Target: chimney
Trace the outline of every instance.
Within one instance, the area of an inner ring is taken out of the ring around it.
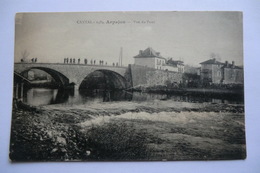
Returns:
[[[225,66],[228,67],[228,61],[225,61]]]
[[[216,63],[216,59],[214,57],[213,59],[213,63]]]
[[[143,51],[141,50],[139,50],[139,55],[142,55]]]
[[[232,62],[232,68],[236,67],[235,66],[235,62],[233,60]]]

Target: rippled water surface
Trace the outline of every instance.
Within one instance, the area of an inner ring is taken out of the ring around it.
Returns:
[[[77,105],[87,104],[92,103],[113,102],[118,102],[120,107],[120,102],[139,102],[141,103],[146,102],[150,102],[155,100],[159,100],[163,101],[168,100],[186,102],[196,102],[200,103],[204,102],[221,103],[237,103],[239,104],[244,102],[240,99],[230,98],[219,98],[200,95],[195,96],[189,95],[158,94],[150,93],[118,91],[77,91],[73,92],[65,90],[40,88],[32,88],[27,91],[23,98],[25,103],[36,106],[43,105],[61,104],[65,106],[70,105],[70,106]]]

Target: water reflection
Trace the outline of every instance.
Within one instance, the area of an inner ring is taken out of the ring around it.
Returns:
[[[25,95],[23,99],[26,104],[37,106],[42,105],[57,104],[65,102],[67,101],[69,97],[69,93],[63,90],[56,89],[38,88],[32,88],[28,90],[27,90]]]
[[[124,101],[139,102],[139,103],[152,101],[157,100],[162,100],[160,101],[169,100],[183,102],[192,102],[201,103],[205,102],[220,103],[230,103],[239,104],[243,103],[243,99],[239,98],[225,97],[211,97],[203,95],[178,95],[146,93],[138,92],[117,91],[105,90],[85,90],[77,92],[65,90],[56,89],[36,88],[32,88],[25,92],[24,98],[24,102],[30,105],[35,105],[33,106],[56,104],[62,104],[65,106],[70,105],[68,106],[79,105],[93,103],[109,102]]]
[[[123,90],[102,90],[96,89],[98,90],[80,90],[79,93],[81,97],[88,98],[98,98],[99,101],[102,102],[121,101],[131,101],[132,99],[133,94],[132,92],[128,92]],[[87,99],[83,99],[87,102],[89,100]]]

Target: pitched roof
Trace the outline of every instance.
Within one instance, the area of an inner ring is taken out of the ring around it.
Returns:
[[[228,68],[239,69],[243,69],[243,67],[235,66],[234,64],[234,66],[231,64],[226,64],[221,68]]]
[[[172,58],[170,59],[165,63],[168,65],[172,66],[177,67],[177,65],[184,65],[183,62],[183,61],[178,60],[174,61],[176,60],[172,60]]]
[[[225,63],[220,62],[215,59],[209,59],[209,60],[199,63],[202,64],[217,64],[222,65]]]
[[[140,50],[139,54],[133,57],[136,58],[141,58],[148,57],[146,58],[151,57],[155,57],[165,59],[165,58],[160,55],[160,52],[156,52],[155,50],[150,47],[148,47],[148,48],[144,50]]]
[[[227,63],[224,63],[220,62],[213,58],[214,59],[210,59],[206,61],[199,63],[202,64],[210,64],[223,65],[221,68],[232,68],[239,69],[243,69],[243,67],[236,66],[226,62]]]

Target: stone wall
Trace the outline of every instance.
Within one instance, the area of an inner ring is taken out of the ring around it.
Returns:
[[[133,87],[138,86],[147,86],[162,85],[166,85],[167,82],[174,83],[174,82],[179,83],[182,81],[182,73],[166,71],[164,70],[158,70],[151,68],[146,67],[137,65],[129,65],[130,70],[131,68],[132,83]]]

